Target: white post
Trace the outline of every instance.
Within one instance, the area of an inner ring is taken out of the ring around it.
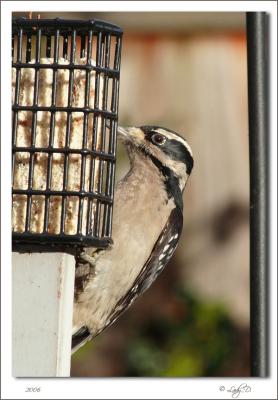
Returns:
[[[35,253],[27,254],[13,253],[12,270],[13,294],[12,299],[13,319],[13,358],[13,377],[41,377],[70,376],[71,344],[72,322],[75,264],[74,257],[64,253]]]

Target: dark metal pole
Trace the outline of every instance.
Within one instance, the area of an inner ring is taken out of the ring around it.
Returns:
[[[251,349],[251,376],[265,377],[267,373],[267,264],[268,247],[267,240],[268,236],[267,215],[268,203],[267,205],[268,179],[267,136],[268,132],[267,99],[267,17],[265,12],[248,12],[246,20],[247,24],[248,82],[249,128],[250,174],[250,297],[251,305],[250,309]]]

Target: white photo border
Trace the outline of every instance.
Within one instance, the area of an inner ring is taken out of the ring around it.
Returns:
[[[1,260],[2,269],[1,290],[1,320],[2,324],[1,341],[1,378],[2,384],[1,397],[5,399],[28,399],[32,398],[45,399],[103,399],[107,398],[122,399],[135,398],[148,399],[168,399],[172,398],[181,399],[215,399],[232,398],[232,393],[225,391],[233,386],[237,388],[244,382],[252,389],[249,393],[241,393],[239,398],[258,399],[275,399],[277,394],[277,206],[277,5],[276,1],[109,1],[9,1],[1,3],[1,116]],[[169,379],[159,378],[100,378],[72,378],[34,379],[12,378],[11,373],[11,247],[10,235],[6,233],[11,231],[11,206],[10,197],[11,179],[10,175],[11,155],[9,151],[10,145],[11,120],[10,115],[10,86],[11,76],[10,59],[11,13],[17,11],[58,11],[64,10],[71,11],[110,11],[125,12],[129,11],[166,12],[178,11],[183,12],[213,12],[222,11],[227,12],[266,11],[270,17],[270,129],[270,151],[271,183],[270,194],[271,216],[270,234],[271,238],[270,257],[270,285],[269,290],[271,294],[269,315],[271,321],[270,328],[270,376],[266,378],[176,378]],[[39,387],[41,391],[31,394],[25,391],[29,387]]]

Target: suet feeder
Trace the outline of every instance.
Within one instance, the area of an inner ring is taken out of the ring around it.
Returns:
[[[116,134],[117,126],[121,46],[122,32],[119,27],[106,22],[94,20],[84,21],[56,19],[33,19],[17,18],[12,21],[12,109],[13,201],[13,251],[31,251],[35,250],[73,252],[79,247],[90,246],[104,248],[111,242],[112,214],[115,173]]]
[[[12,260],[13,298],[13,377],[49,377],[70,375],[71,341],[75,272],[75,255],[85,247],[105,248],[111,243],[113,195],[114,190],[117,123],[122,32],[120,28],[110,23],[94,20],[84,21],[56,19],[33,19],[17,18],[12,23],[12,220],[13,256]]]

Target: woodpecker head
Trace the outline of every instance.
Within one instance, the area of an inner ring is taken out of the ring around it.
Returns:
[[[132,164],[136,157],[148,157],[159,170],[163,176],[167,186],[167,191],[175,189],[176,184],[182,192],[193,167],[193,160],[192,151],[186,140],[173,131],[168,129],[156,126],[143,126],[139,127],[118,127],[118,133],[120,138],[126,146]]]

